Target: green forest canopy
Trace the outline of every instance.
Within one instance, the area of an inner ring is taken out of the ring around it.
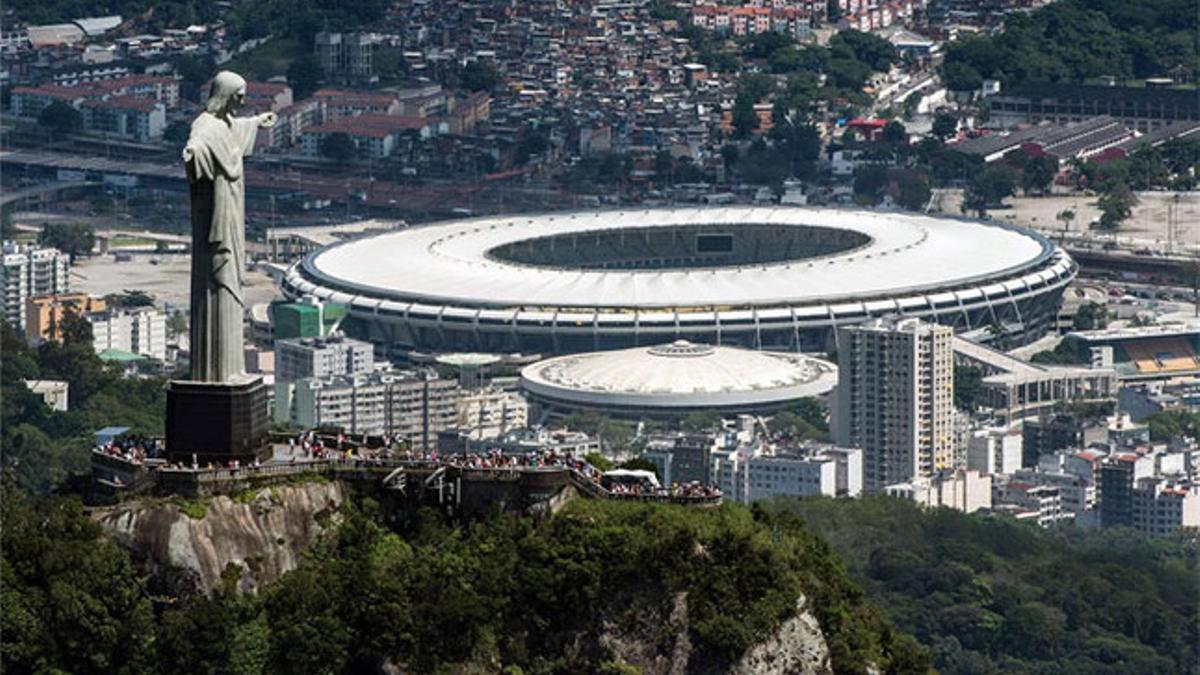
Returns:
[[[23,497],[10,483],[5,485],[3,545],[3,670],[11,672],[59,669],[71,672],[180,673],[222,672],[233,666],[239,673],[306,673],[377,672],[383,663],[401,664],[414,673],[442,669],[461,672],[620,672],[615,656],[598,638],[607,620],[634,626],[670,608],[677,594],[686,592],[693,662],[720,666],[763,639],[794,613],[800,592],[805,594],[829,641],[837,673],[863,673],[870,662],[885,672],[927,672],[928,654],[864,603],[828,546],[805,532],[793,516],[731,506],[709,511],[673,506],[577,500],[546,522],[504,514],[452,527],[430,511],[402,535],[381,527],[372,501],[347,509],[334,541],[318,550],[295,570],[254,596],[220,592],[211,598],[176,599],[137,572],[124,551],[104,538],[72,499]],[[669,650],[676,628],[654,620],[638,631],[638,640]]]
[[[887,610],[895,624],[935,651],[935,667],[946,673],[990,673],[1009,672],[1059,674],[1129,673],[1189,674],[1200,660],[1200,579],[1196,536],[1182,535],[1175,539],[1151,540],[1128,530],[1045,530],[1004,517],[971,516],[947,509],[924,511],[906,501],[876,497],[857,500],[811,500],[779,502],[772,507],[802,517],[808,530],[828,540],[844,562],[852,579],[863,585],[870,599]]]
[[[971,37],[948,44],[943,70],[948,86],[953,89],[976,89],[981,78],[1000,80],[1005,88],[1026,83],[1081,83],[1089,79],[1109,75],[1124,79],[1165,76],[1174,68],[1182,66],[1194,77],[1200,70],[1197,48],[1198,15],[1193,0],[1060,0],[1029,14],[1012,13],[1007,15],[1004,31],[992,37]]]

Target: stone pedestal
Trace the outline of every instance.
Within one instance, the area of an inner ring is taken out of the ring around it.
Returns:
[[[256,459],[268,459],[271,455],[269,439],[268,391],[260,376],[243,383],[215,383],[171,380],[167,389],[166,447],[170,461],[191,464],[194,456],[201,466],[210,462],[223,465],[231,460],[238,460],[243,463],[252,462]]]

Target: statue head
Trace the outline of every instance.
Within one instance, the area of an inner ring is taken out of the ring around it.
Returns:
[[[246,81],[239,75],[230,71],[220,71],[213,79],[206,105],[206,111],[215,115],[219,115],[232,112],[241,105],[246,93]]]

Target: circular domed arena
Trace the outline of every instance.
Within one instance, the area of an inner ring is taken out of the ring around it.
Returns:
[[[528,399],[550,415],[567,415],[589,409],[616,416],[649,417],[672,417],[698,411],[714,411],[724,415],[774,412],[801,398],[826,395],[837,383],[837,368],[831,363],[804,355],[700,344],[680,340],[664,345],[560,356],[529,365],[521,372],[521,387]]]
[[[329,246],[311,254],[288,270],[280,286],[291,299],[306,294],[350,306],[344,329],[392,354],[409,350],[562,354],[660,344],[682,338],[699,343],[792,351],[815,351],[832,349],[834,329],[884,315],[914,316],[948,325],[963,333],[1001,324],[1012,342],[1035,340],[1053,326],[1063,291],[1078,269],[1067,253],[1038,233],[993,222],[905,213],[790,207],[700,207],[576,212],[472,218],[386,232]]]

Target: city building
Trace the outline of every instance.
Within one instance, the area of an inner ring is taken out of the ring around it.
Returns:
[[[783,449],[776,448],[756,440],[729,451],[717,451],[712,454],[711,482],[721,490],[725,498],[744,503],[779,497],[838,496],[857,497],[862,491],[862,450],[819,444],[809,444]]]
[[[355,116],[342,117],[304,129],[301,135],[301,151],[305,156],[318,157],[322,155],[322,142],[328,137],[335,134],[343,134],[353,142],[358,155],[363,158],[379,159],[390,156],[399,145],[403,136],[408,135],[424,141],[448,130],[445,122],[435,118],[409,117],[387,114],[363,113]]]
[[[1134,525],[1134,496],[1135,488],[1143,478],[1154,478],[1155,462],[1153,457],[1129,452],[1112,454],[1104,460],[1100,468],[1099,493],[1099,512],[1101,524],[1105,527]]]
[[[26,387],[33,393],[42,397],[46,405],[51,409],[56,411],[65,412],[69,409],[69,382],[54,380],[23,380]]]
[[[1007,513],[1020,520],[1034,521],[1039,527],[1049,527],[1057,523],[1074,519],[1074,514],[1064,508],[1059,487],[1053,485],[1032,483],[1016,480],[1011,480],[1004,482],[993,482],[993,509]]]
[[[956,336],[953,345],[956,365],[981,369],[983,376],[975,405],[989,410],[1000,419],[1009,422],[1053,413],[1062,403],[1081,399],[1112,400],[1119,390],[1120,379],[1112,367],[1066,366],[1053,366],[1030,363],[990,347]]]
[[[476,218],[395,230],[329,246],[287,270],[280,287],[289,299],[307,295],[349,302],[346,333],[377,343],[384,354],[410,351],[466,351],[564,354],[665,343],[674,340],[785,351],[829,351],[837,327],[899,313],[953,326],[958,332],[983,331],[999,320],[1016,343],[1034,339],[1054,328],[1063,290],[1078,268],[1062,250],[1035,232],[976,221],[908,214],[811,208],[730,206],[718,208],[633,209]]]
[[[458,408],[460,390],[456,381],[438,378],[427,373],[375,371],[336,375],[323,378],[307,377],[290,383],[289,391],[291,400],[288,405],[281,405],[277,398],[274,420],[294,428],[336,428],[349,433],[396,437],[417,450],[430,450],[436,446],[439,433],[455,427],[459,419]]]
[[[329,334],[346,314],[346,306],[338,303],[322,302],[310,297],[299,298],[296,302],[274,304],[271,309],[272,319],[272,338],[278,340],[298,338],[318,338]]]
[[[1132,492],[1132,528],[1154,537],[1166,536],[1181,528],[1200,528],[1200,495],[1193,485],[1187,485],[1162,477],[1141,478]]]
[[[12,326],[22,332],[26,329],[26,303],[29,298],[64,293],[69,290],[69,256],[57,249],[32,245],[22,245],[6,241],[3,245],[3,279],[4,283],[3,310],[4,319]]]
[[[472,441],[496,438],[511,430],[527,427],[529,416],[529,406],[523,397],[516,393],[491,387],[484,387],[463,392],[456,404],[457,420],[456,426]]]
[[[580,458],[588,454],[600,451],[599,437],[582,432],[561,428],[522,428],[512,429],[495,438],[471,443],[472,450],[498,450],[506,454],[523,455],[546,453],[569,455]],[[467,446],[461,430],[451,429],[446,433],[453,435],[453,443],[443,443],[444,434],[439,439],[438,446],[439,452],[457,452]]]
[[[1107,115],[1103,115],[1065,124],[1044,123],[1009,133],[995,133],[967,139],[948,145],[948,149],[981,158],[986,162],[998,161],[1015,152],[1028,156],[1047,155],[1063,163],[1071,159],[1086,160],[1134,138],[1135,132],[1127,128],[1122,121]]]
[[[941,471],[931,476],[921,476],[909,481],[885,486],[882,491],[887,495],[910,500],[928,508],[944,507],[970,513],[983,509],[989,509],[992,505],[992,477],[980,474],[976,471],[958,469]]]
[[[360,79],[368,79],[374,74],[373,57],[375,47],[380,41],[378,36],[366,33],[346,33],[323,31],[316,34],[314,41],[314,47],[318,61],[327,78],[347,80]]]
[[[713,455],[726,446],[723,434],[711,433],[680,433],[657,435],[648,440],[645,451],[642,456],[656,465],[659,478],[663,485],[699,483],[705,485],[713,483]]]
[[[889,485],[931,476],[940,471],[954,468],[953,348],[951,328],[907,319],[881,319],[861,325],[844,328],[838,334],[839,381],[833,418],[835,440],[839,445],[862,448],[864,453],[864,480],[867,491],[878,491]]]
[[[975,430],[968,440],[966,468],[985,474],[1011,474],[1022,468],[1023,452],[1023,439],[1021,429],[1014,428],[995,427]]]
[[[25,333],[28,340],[35,343],[42,340],[61,340],[61,323],[65,315],[72,312],[80,316],[87,314],[106,311],[106,304],[103,298],[94,297],[83,293],[59,293],[43,296],[27,298],[25,306]]]
[[[144,142],[160,139],[166,127],[166,110],[164,105],[151,99],[128,96],[119,96],[100,99],[88,99],[80,102],[84,130],[92,133]]]
[[[286,383],[305,378],[325,379],[337,375],[352,375],[371,371],[374,366],[374,349],[369,343],[336,334],[326,336],[276,340],[275,345],[277,383]]]
[[[1043,121],[1065,124],[1101,116],[1110,116],[1119,120],[1127,126],[1144,134],[1181,121],[1200,120],[1200,100],[1191,89],[1168,89],[1145,87],[1124,87],[1054,83],[1050,84],[1029,84],[989,97],[991,123],[1001,127],[1011,127],[1022,124],[1036,124]]]
[[[112,309],[84,315],[91,326],[93,337],[93,347],[97,354],[114,350],[165,361],[167,352],[166,313],[153,307],[139,307],[126,310]]]

